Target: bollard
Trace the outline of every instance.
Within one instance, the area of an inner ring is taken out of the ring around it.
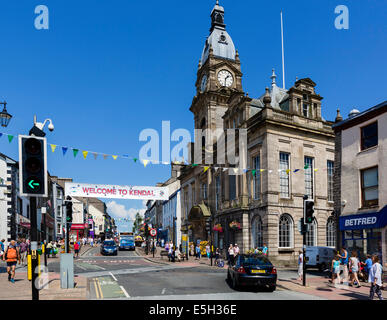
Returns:
[[[37,263],[38,271],[38,277],[40,277],[40,271],[41,273],[40,266],[40,254],[38,254],[38,265]]]
[[[28,254],[27,259],[27,272],[28,280],[31,281],[32,279],[32,265],[31,254]]]

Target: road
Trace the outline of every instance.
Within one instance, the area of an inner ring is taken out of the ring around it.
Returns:
[[[74,274],[88,277],[88,299],[126,299],[139,300],[143,299],[152,300],[168,299],[173,300],[292,300],[314,300],[319,298],[313,296],[291,291],[278,287],[275,292],[268,292],[262,289],[254,290],[247,288],[236,291],[230,287],[226,280],[226,270],[210,268],[206,266],[186,266],[178,263],[171,265],[152,262],[140,256],[135,251],[119,251],[117,256],[101,256],[98,248],[92,248],[81,257],[74,259]],[[297,277],[296,273],[292,271],[279,271],[279,278],[287,279]],[[59,272],[59,261],[49,262],[49,272]]]

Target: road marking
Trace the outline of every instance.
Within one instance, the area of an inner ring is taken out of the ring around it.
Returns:
[[[98,277],[97,279],[97,283],[100,293],[101,299],[103,299],[103,295],[101,287],[99,281]]]
[[[88,270],[82,266],[78,264],[75,265],[83,270]]]
[[[166,288],[163,288],[162,292],[160,293],[163,294],[164,294],[166,290]]]
[[[130,296],[124,288],[125,287],[121,286],[120,287],[122,291],[128,299],[129,297],[130,299]]]
[[[93,280],[96,294],[96,298],[99,299],[99,294],[97,286],[97,280],[95,277]]]
[[[113,278],[116,282],[117,281],[116,277],[111,273],[113,272],[110,272],[110,274]]]

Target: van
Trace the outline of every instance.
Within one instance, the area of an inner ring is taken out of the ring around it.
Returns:
[[[317,268],[321,271],[323,271],[330,268],[333,259],[337,252],[335,248],[330,247],[316,246],[307,246],[306,249],[306,267],[309,268]]]

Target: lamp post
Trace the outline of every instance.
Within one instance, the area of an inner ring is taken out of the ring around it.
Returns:
[[[210,248],[210,252],[211,266],[213,266],[213,239],[212,222],[212,216],[210,216],[209,219],[210,235],[210,243],[211,247]]]
[[[8,113],[6,108],[7,102],[3,101],[5,102],[0,102],[0,105],[3,105],[4,107],[2,111],[1,113],[0,111],[0,118],[1,126],[3,127],[7,127],[12,117],[12,115]]]

